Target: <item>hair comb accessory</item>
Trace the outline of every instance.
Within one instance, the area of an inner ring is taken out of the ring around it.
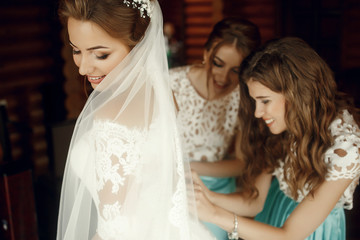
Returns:
[[[127,5],[127,7],[137,8],[140,12],[140,16],[144,18],[145,18],[145,9],[146,11],[146,15],[149,17],[151,17],[152,9],[153,11],[153,6],[151,2],[151,0],[124,0],[123,3]]]

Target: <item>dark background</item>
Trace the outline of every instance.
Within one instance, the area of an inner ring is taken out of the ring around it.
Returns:
[[[63,169],[73,125],[86,100],[82,78],[78,76],[67,42],[65,31],[58,20],[57,11],[58,0],[0,0],[0,104],[5,104],[8,117],[5,130],[1,128],[1,136],[6,130],[9,134],[9,147],[0,148],[0,167],[11,162],[14,167],[31,169],[38,239],[55,239],[59,194]],[[358,106],[360,106],[359,96],[360,84],[358,78],[360,71],[360,1],[355,0],[184,0],[159,0],[164,14],[164,21],[173,23],[176,30],[175,38],[182,44],[180,64],[189,64],[202,61],[203,45],[214,23],[223,17],[236,15],[251,20],[259,26],[263,41],[282,36],[297,36],[303,38],[324,58],[334,71],[339,88],[353,96]],[[346,212],[348,220],[348,239],[360,239],[360,203],[359,190],[356,190],[354,209]]]

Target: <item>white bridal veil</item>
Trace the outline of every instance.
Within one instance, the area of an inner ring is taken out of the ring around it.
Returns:
[[[180,141],[177,132],[175,107],[168,81],[168,69],[163,32],[163,23],[161,10],[157,1],[153,1],[153,9],[150,24],[143,39],[128,55],[98,86],[90,96],[76,123],[69,150],[61,193],[57,239],[75,240],[90,239],[131,239],[168,240],[213,239],[210,234],[198,221],[195,209],[192,185],[188,163],[183,161]]]

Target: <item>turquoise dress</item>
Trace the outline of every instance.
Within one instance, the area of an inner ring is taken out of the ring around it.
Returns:
[[[214,192],[227,194],[230,193],[234,192],[236,188],[236,183],[235,178],[219,178],[204,176],[199,177],[201,178],[207,188]],[[203,222],[206,227],[213,233],[217,239],[218,240],[227,240],[228,238],[227,232],[221,228],[214,224],[207,222]]]
[[[255,217],[255,220],[277,227],[282,227],[285,221],[298,204],[297,202],[292,199],[288,197],[280,190],[279,185],[277,178],[273,179],[264,207],[264,210]],[[306,240],[346,240],[346,227],[344,209],[339,207],[333,209],[329,215],[325,220]]]
[[[341,179],[352,179],[352,181],[340,198],[333,209],[324,221],[306,240],[346,240],[346,226],[344,209],[351,210],[353,206],[353,194],[359,182],[360,172],[360,129],[349,112],[345,109],[331,124],[329,128],[334,139],[333,145],[327,149],[324,155],[324,161],[327,167],[328,171],[325,177],[325,181],[335,181]],[[303,188],[303,193],[299,193],[299,199],[296,201],[289,197],[291,195],[289,187],[286,182],[284,177],[287,173],[284,169],[284,162],[280,160],[278,169],[277,167],[273,174],[276,177],[272,181],[264,207],[262,212],[255,217],[256,220],[277,227],[281,227],[289,216],[300,202],[305,198],[309,191]]]

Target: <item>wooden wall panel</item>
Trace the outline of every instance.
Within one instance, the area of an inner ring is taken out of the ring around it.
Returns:
[[[237,16],[250,20],[258,26],[263,42],[273,38],[278,35],[278,30],[277,26],[278,20],[278,5],[277,0],[240,0],[242,1],[234,0],[223,0],[224,4],[223,13],[224,13],[224,17]]]
[[[360,69],[360,31],[357,30],[359,26],[360,22],[360,2],[354,0],[352,1],[347,1],[347,5],[346,3],[343,16],[343,36],[341,50],[341,65],[342,69],[350,69],[355,68]],[[360,86],[360,80],[359,83]]]
[[[59,44],[60,40],[55,7],[50,1],[27,2],[17,1],[0,2],[0,73],[1,77],[0,100],[5,100],[10,122],[8,126],[9,130],[12,149],[12,160],[30,161],[33,166],[36,174],[44,174],[48,173],[49,160],[47,136],[47,128],[51,121],[58,120],[65,113],[61,98],[63,94],[61,68],[62,61],[59,56]],[[59,99],[58,105],[52,102],[53,99]],[[60,116],[56,120],[51,116]]]
[[[188,64],[199,63],[203,60],[204,45],[210,33],[213,25],[215,23],[214,16],[217,10],[214,7],[214,1],[210,0],[184,0],[184,14],[185,22],[184,26],[185,32],[185,51],[186,61]]]
[[[174,13],[174,9],[168,9],[170,4],[164,5],[165,19],[174,19],[176,24],[182,26],[184,44],[186,61],[189,64],[201,62],[203,57],[204,45],[210,32],[211,32],[213,25],[224,17],[235,16],[240,16],[249,20],[252,21],[259,26],[260,32],[264,41],[271,39],[278,34],[277,24],[278,20],[278,0],[195,0],[183,0],[181,5],[179,5],[175,15],[180,16],[182,11],[183,17],[172,18],[165,12],[169,11]]]

